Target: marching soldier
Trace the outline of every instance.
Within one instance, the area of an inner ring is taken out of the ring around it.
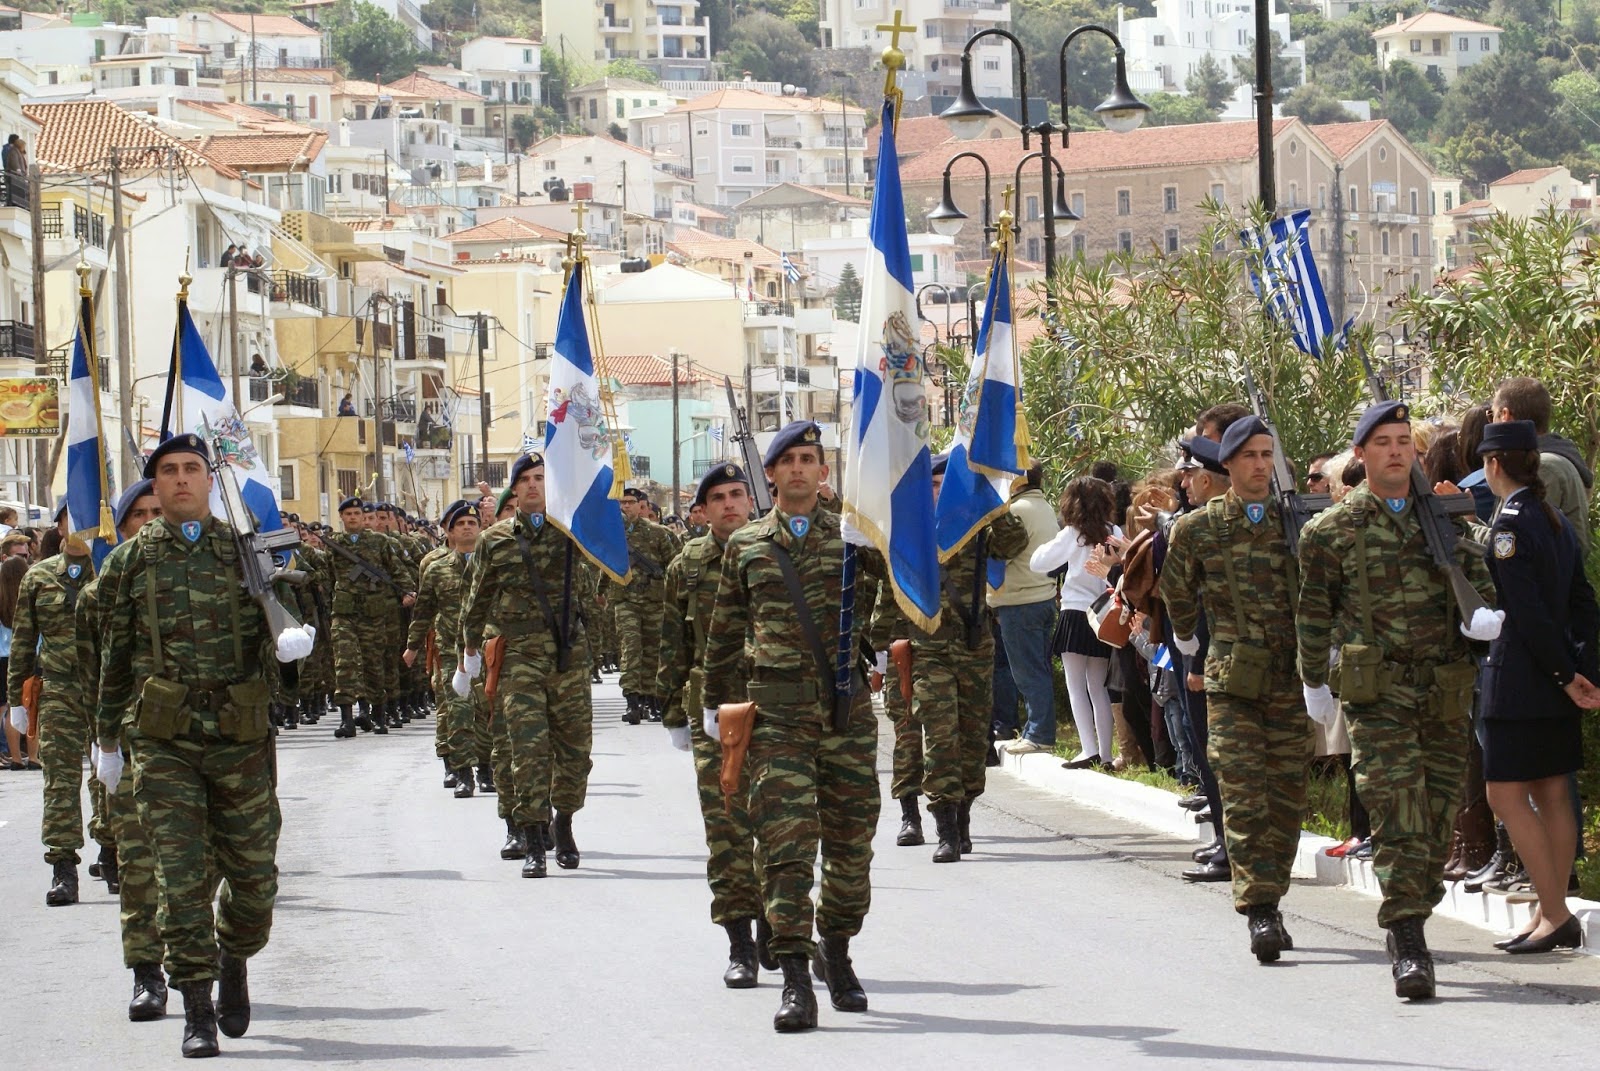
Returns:
[[[405,574],[394,550],[380,532],[368,529],[368,518],[374,515],[371,506],[354,495],[340,503],[339,513],[344,532],[330,535],[323,541],[330,554],[335,576],[332,603],[332,638],[336,671],[335,700],[340,712],[340,725],[333,731],[336,738],[354,738],[357,728],[382,734],[389,730],[385,704],[392,678],[386,670],[391,641],[390,618],[397,616],[396,594],[400,594],[402,604],[409,607],[415,600],[414,592],[401,588],[395,578]],[[359,718],[352,714],[359,703]]]
[[[1384,928],[1397,997],[1428,1000],[1435,993],[1434,966],[1424,935],[1424,923],[1445,893],[1442,876],[1463,781],[1476,666],[1464,639],[1490,640],[1500,632],[1497,612],[1479,608],[1469,625],[1458,630],[1452,590],[1430,555],[1409,480],[1417,454],[1411,437],[1409,405],[1391,401],[1370,406],[1358,422],[1351,445],[1366,467],[1366,482],[1305,526],[1300,551],[1301,591],[1296,617],[1299,665],[1308,711],[1320,720],[1332,716],[1329,654],[1340,643],[1339,696],[1348,721],[1360,797],[1372,815],[1375,869],[1384,895],[1377,922]],[[1455,558],[1473,587],[1488,601],[1494,591],[1484,562],[1462,545]]]
[[[817,1005],[806,963],[809,958],[828,985],[834,1008],[851,1013],[867,1010],[867,998],[852,968],[848,941],[859,932],[870,903],[871,842],[881,805],[875,766],[877,725],[863,680],[846,701],[836,702],[832,661],[837,652],[844,544],[839,516],[818,507],[818,486],[827,474],[818,425],[798,420],[776,433],[765,458],[765,473],[777,483],[776,507],[766,516],[732,534],[726,547],[704,657],[704,721],[708,737],[717,735],[718,707],[748,698],[757,711],[749,750],[752,818],[766,858],[764,881],[765,913],[773,931],[770,947],[781,965],[785,987],[773,1027],[781,1032],[810,1030],[817,1026]],[[810,899],[820,844],[823,882],[817,904]],[[802,599],[790,598],[791,585],[800,589]]]
[[[650,519],[649,502],[642,491],[626,489],[621,505],[624,516],[631,571],[628,584],[610,583],[609,596],[621,653],[621,685],[628,708],[623,720],[636,725],[644,718],[660,720],[659,703],[655,695],[659,636],[665,595],[663,580],[666,566],[678,551],[673,535]]]
[[[1203,675],[1208,698],[1209,760],[1217,775],[1223,802],[1222,827],[1231,866],[1235,909],[1247,916],[1251,951],[1261,963],[1272,963],[1293,946],[1277,904],[1288,891],[1306,804],[1306,769],[1313,750],[1313,734],[1296,676],[1293,607],[1297,597],[1297,564],[1288,553],[1282,509],[1269,492],[1275,442],[1262,419],[1251,415],[1228,426],[1217,452],[1231,483],[1225,494],[1175,521],[1161,575],[1160,594],[1169,613],[1178,649],[1190,657],[1198,652],[1197,630],[1202,599],[1211,638]]]

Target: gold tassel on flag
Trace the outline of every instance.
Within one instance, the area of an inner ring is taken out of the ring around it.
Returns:
[[[590,342],[590,355],[612,446],[613,483],[608,498],[620,500],[628,484],[632,482],[632,470],[615,405],[610,375],[606,365],[597,304],[589,260],[584,249],[587,235],[583,228],[583,217],[587,205],[581,201],[576,204],[577,228],[567,236],[566,253],[562,261],[565,285],[569,285],[574,273],[581,273]]]

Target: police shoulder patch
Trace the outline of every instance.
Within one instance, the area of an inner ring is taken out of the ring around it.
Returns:
[[[1516,551],[1516,537],[1514,532],[1506,531],[1498,531],[1493,534],[1492,546],[1494,555],[1498,559],[1507,559],[1513,557]]]

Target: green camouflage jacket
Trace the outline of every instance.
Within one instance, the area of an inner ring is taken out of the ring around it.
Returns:
[[[885,650],[893,639],[910,638],[917,649],[948,648],[954,646],[966,651],[966,627],[964,616],[975,610],[980,637],[979,649],[991,650],[992,637],[988,627],[989,611],[985,597],[987,581],[978,582],[976,608],[971,601],[978,569],[987,569],[987,558],[1011,559],[1024,552],[1031,541],[1024,522],[1007,512],[998,516],[983,529],[984,561],[979,561],[977,535],[941,566],[941,613],[938,628],[930,633],[912,625],[896,601],[892,584],[876,585],[876,607],[872,615],[871,638],[875,650]]]
[[[630,581],[626,586],[611,582],[606,586],[610,596],[630,601],[657,603],[664,596],[664,570],[678,552],[678,544],[672,533],[663,526],[641,519],[626,524],[626,535],[631,566]]]
[[[95,576],[91,559],[58,554],[35,564],[24,575],[20,584],[13,626],[12,649],[8,671],[7,692],[12,706],[22,705],[22,685],[37,670],[54,684],[58,682],[72,694],[76,694],[77,653],[74,605],[82,588]]]
[[[585,558],[570,538],[548,522],[534,526],[527,516],[520,514],[491,526],[480,534],[464,579],[465,595],[461,615],[461,647],[478,650],[490,625],[509,637],[550,634],[545,611],[531,580],[519,546],[519,535],[526,541],[532,566],[541,580],[550,609],[558,624],[563,614],[567,567],[572,571],[568,642],[574,650],[584,642],[583,610],[594,603],[593,572],[584,567]]]
[[[687,725],[689,712],[699,716],[703,686],[702,662],[708,628],[720,578],[725,547],[709,531],[704,535],[690,539],[667,567],[665,582],[665,608],[662,618],[657,694],[668,697],[662,720],[668,728]]]
[[[460,652],[459,630],[468,560],[467,555],[446,552],[431,553],[423,569],[416,602],[413,606],[406,647],[421,654],[425,649],[427,633],[432,629],[441,658],[453,665]]]

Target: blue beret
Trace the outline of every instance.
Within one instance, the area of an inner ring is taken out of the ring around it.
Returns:
[[[712,466],[702,477],[697,487],[692,505],[704,505],[708,494],[713,488],[727,484],[736,483],[748,485],[748,481],[741,467],[731,462]]]
[[[1367,408],[1360,418],[1353,434],[1352,445],[1357,446],[1363,445],[1368,437],[1381,425],[1395,423],[1409,425],[1411,416],[1409,406],[1402,401],[1387,401],[1373,404]]]
[[[352,496],[340,501],[338,508],[338,512],[342,512],[348,509],[363,509],[364,505],[360,496]]]
[[[1224,433],[1218,446],[1218,460],[1224,463],[1233,457],[1251,437],[1259,435],[1271,435],[1270,430],[1261,418],[1251,415],[1237,420],[1230,424]]]
[[[114,525],[120,528],[126,519],[134,504],[139,498],[153,493],[153,482],[148,478],[135,483],[125,490],[115,506],[114,513]]]
[[[509,485],[514,486],[522,474],[533,468],[544,466],[544,459],[541,454],[532,453],[519,456],[511,467],[509,478]]]
[[[444,512],[441,522],[441,527],[447,531],[452,528],[454,524],[464,516],[476,517],[476,503],[463,499],[459,499],[448,507]]]
[[[1196,436],[1181,443],[1198,467],[1216,474],[1225,475],[1227,471],[1222,464],[1219,451],[1219,444],[1202,436]]]
[[[763,460],[763,467],[774,465],[784,452],[797,446],[816,445],[820,446],[822,441],[821,430],[815,422],[808,420],[799,420],[790,423],[778,431],[772,440]]]
[[[148,458],[144,471],[144,478],[153,478],[160,460],[168,456],[184,453],[194,454],[200,457],[209,464],[210,454],[204,442],[199,436],[192,433],[185,433],[172,436],[158,445]]]
[[[371,503],[363,503],[361,507],[364,513],[373,513],[377,510],[375,504]]]
[[[1528,420],[1491,423],[1485,427],[1482,440],[1476,452],[1480,455],[1493,451],[1534,451],[1539,449],[1538,438],[1534,423]]]
[[[949,452],[933,455],[931,460],[933,476],[943,476],[946,472],[949,459]]]

